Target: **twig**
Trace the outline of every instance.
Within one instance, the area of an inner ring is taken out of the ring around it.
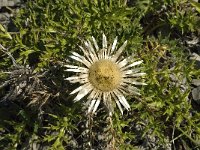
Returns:
[[[19,67],[20,67],[17,63],[13,56],[11,54],[8,50],[9,49],[7,49],[0,44],[0,47],[1,51],[2,51],[8,55],[11,59],[13,63],[14,66],[18,68]]]
[[[0,89],[1,89],[9,84],[11,80],[7,80],[9,81],[5,81],[0,87]]]

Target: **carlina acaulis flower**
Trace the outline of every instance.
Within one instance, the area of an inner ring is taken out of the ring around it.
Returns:
[[[101,101],[103,102],[108,109],[111,116],[114,110],[113,105],[115,101],[119,108],[122,114],[123,114],[122,106],[129,111],[130,107],[125,97],[125,96],[135,94],[140,96],[139,89],[134,85],[147,85],[143,82],[138,82],[139,77],[146,75],[140,72],[142,68],[135,68],[143,62],[142,60],[136,61],[135,62],[132,56],[124,58],[121,55],[127,44],[126,40],[123,45],[117,50],[117,36],[114,40],[113,44],[108,46],[107,40],[105,35],[103,33],[102,48],[99,47],[94,37],[92,37],[92,44],[90,40],[85,41],[84,46],[85,47],[79,46],[83,54],[81,55],[75,52],[72,52],[71,58],[78,62],[80,64],[83,66],[65,65],[67,67],[66,71],[75,72],[76,76],[65,78],[72,83],[80,83],[81,85],[69,94],[78,93],[74,99],[75,103],[80,100],[87,95],[88,102],[89,104],[88,113],[95,113]]]

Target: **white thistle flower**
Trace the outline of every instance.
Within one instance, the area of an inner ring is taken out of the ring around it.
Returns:
[[[84,42],[86,48],[80,47],[80,48],[83,53],[83,56],[75,52],[72,52],[71,58],[83,64],[83,66],[65,65],[67,67],[66,71],[78,73],[76,74],[78,75],[66,78],[68,80],[72,83],[77,83],[78,81],[81,85],[69,94],[78,93],[74,100],[76,102],[80,100],[85,96],[88,95],[88,99],[90,104],[88,109],[88,113],[95,113],[101,101],[103,100],[103,102],[108,109],[111,116],[113,112],[113,105],[112,101],[115,101],[120,110],[123,116],[123,111],[122,106],[129,111],[130,107],[124,95],[136,94],[140,96],[139,89],[134,86],[137,85],[146,85],[145,83],[137,81],[139,76],[140,77],[146,74],[144,73],[140,73],[140,68],[135,68],[135,66],[139,65],[143,62],[142,60],[129,63],[133,59],[129,57],[124,59],[120,56],[127,44],[126,40],[123,45],[118,49],[116,51],[117,40],[117,36],[112,45],[108,46],[106,37],[103,33],[102,49],[99,48],[96,41],[94,37],[92,37],[93,46],[89,40]]]

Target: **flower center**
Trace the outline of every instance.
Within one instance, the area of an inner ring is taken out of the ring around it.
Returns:
[[[111,91],[119,86],[119,85],[121,81],[122,75],[119,67],[118,66],[118,65],[111,61],[109,60],[103,59],[94,63],[89,69],[89,77],[88,77],[91,84],[96,88],[102,91],[107,91],[105,92]]]

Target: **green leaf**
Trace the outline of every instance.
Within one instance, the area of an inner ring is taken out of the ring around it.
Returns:
[[[200,3],[196,2],[192,0],[190,0],[191,4],[195,7],[198,12],[200,13]]]
[[[6,32],[5,27],[4,29],[3,25],[0,24],[0,31],[5,32]]]
[[[27,56],[31,54],[32,53],[37,52],[34,50],[27,50],[22,52],[19,54]]]
[[[0,24],[0,32],[1,30],[0,35],[0,37],[3,38],[12,39],[11,35],[7,32],[3,26],[3,25]],[[1,33],[2,31],[4,33]]]

